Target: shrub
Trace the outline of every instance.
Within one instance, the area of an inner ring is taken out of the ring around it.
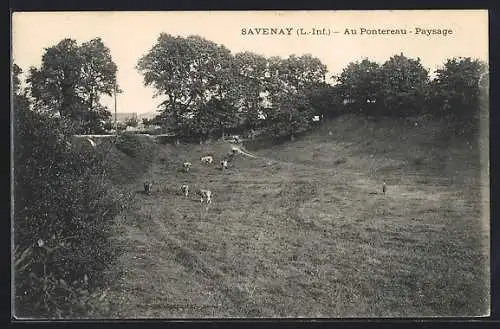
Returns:
[[[82,302],[78,285],[66,285],[62,282],[80,282],[86,273],[88,279],[86,284],[89,292],[105,284],[103,271],[113,263],[118,253],[110,241],[112,222],[124,201],[118,193],[110,194],[110,187],[106,182],[103,161],[103,154],[89,150],[74,151],[71,147],[70,138],[75,129],[64,119],[51,118],[30,110],[27,106],[14,107],[14,148],[14,244],[19,251],[15,258],[16,264],[15,282],[16,316],[35,317],[72,316],[76,312],[85,312],[85,307],[71,307],[73,302]]]
[[[15,250],[14,255],[16,260],[14,265],[16,280],[16,309],[29,307],[31,313],[30,317],[41,315],[54,318],[91,316],[105,316],[109,308],[109,301],[105,299],[107,291],[101,292],[97,290],[91,292],[87,274],[83,274],[80,280],[75,280],[70,283],[58,278],[51,269],[55,268],[51,263],[57,258],[56,254],[69,245],[65,242],[53,239],[46,242],[40,239],[37,243],[27,248],[23,251]],[[43,267],[43,273],[32,272],[33,267]],[[18,312],[17,315],[25,315]]]
[[[124,133],[119,136],[116,146],[120,151],[133,158],[140,159],[146,162],[150,162],[154,155],[155,144],[148,138],[150,137],[142,136],[132,133]]]

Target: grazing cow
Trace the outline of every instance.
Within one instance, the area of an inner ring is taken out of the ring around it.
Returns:
[[[87,142],[94,148],[96,147],[96,143],[91,139],[90,138],[86,138]]]
[[[145,182],[144,185],[144,189],[145,193],[150,195],[152,191],[152,182]]]
[[[190,169],[192,165],[191,162],[184,162],[183,164],[183,168],[185,172],[188,172]]]
[[[213,162],[213,157],[211,156],[203,156],[205,157],[201,157],[201,162],[204,163],[212,164]]]
[[[385,182],[383,182],[382,190],[384,195],[385,195],[387,191],[387,187]]]
[[[220,163],[222,170],[227,169],[228,167],[228,161],[226,160],[222,160]]]
[[[181,190],[184,196],[187,197],[189,193],[189,186],[187,184],[183,184],[181,187]]]
[[[205,202],[204,201],[208,204],[212,203],[211,202],[211,200],[212,192],[210,190],[200,189],[198,192],[198,193],[201,197],[201,203]]]

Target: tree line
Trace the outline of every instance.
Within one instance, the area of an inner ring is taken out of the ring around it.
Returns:
[[[198,36],[180,37],[162,33],[148,52],[138,60],[136,68],[143,76],[145,86],[151,86],[160,102],[157,116],[145,123],[159,125],[181,136],[196,136],[204,139],[234,132],[243,133],[256,130],[267,136],[292,136],[313,128],[312,116],[331,117],[351,113],[373,116],[395,116],[400,117],[427,114],[435,117],[451,119],[466,123],[476,116],[481,88],[487,92],[484,82],[487,65],[479,60],[468,58],[453,58],[446,61],[443,66],[435,71],[433,80],[419,59],[408,58],[402,54],[394,55],[382,64],[366,59],[349,63],[338,75],[330,76],[326,67],[319,59],[308,54],[300,56],[291,55],[287,58],[267,57],[247,51],[233,54],[224,46]],[[51,111],[72,119],[80,133],[101,133],[110,128],[111,112],[101,104],[101,96],[121,92],[116,83],[117,66],[112,60],[109,49],[97,38],[79,45],[73,39],[65,39],[44,51],[41,68],[30,68],[26,91],[37,111]]]
[[[488,68],[484,62],[469,58],[458,58],[448,59],[441,68],[434,72],[435,77],[431,80],[429,71],[424,68],[419,58],[413,59],[400,54],[393,56],[381,65],[367,59],[350,63],[339,75],[329,77],[326,66],[317,58],[310,55],[297,56],[292,54],[288,58],[266,57],[250,52],[232,54],[226,47],[197,36],[177,37],[162,33],[150,51],[139,59],[137,68],[144,78],[144,85],[154,87],[157,96],[162,100],[158,115],[154,121],[158,124],[167,126],[180,135],[197,135],[204,138],[230,131],[246,131],[257,129],[269,136],[291,136],[312,129],[312,116],[334,117],[347,113],[375,116],[405,117],[425,114],[434,117],[454,120],[466,126],[478,115],[480,92],[487,92],[484,76]]]

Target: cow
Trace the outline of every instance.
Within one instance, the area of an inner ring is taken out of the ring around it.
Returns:
[[[385,182],[383,182],[382,189],[383,194],[385,195],[387,191],[387,187]]]
[[[197,193],[201,196],[201,198],[200,202],[203,203],[204,201],[208,204],[212,203],[211,202],[212,191],[204,189],[199,189]]]
[[[150,182],[145,182],[144,185],[144,191],[145,193],[150,195],[152,191],[152,187],[153,183],[149,181]]]
[[[94,148],[96,147],[96,143],[91,139],[90,138],[86,138],[86,141]]]
[[[228,168],[228,160],[225,159],[220,162],[221,168],[223,170]]]
[[[183,184],[181,187],[181,191],[184,196],[187,197],[189,193],[189,186],[187,184]]]
[[[213,157],[211,156],[203,156],[205,157],[201,157],[201,162],[204,163],[212,164],[213,162]]]
[[[191,162],[184,162],[183,165],[183,170],[186,172],[188,172],[190,169],[192,165]]]

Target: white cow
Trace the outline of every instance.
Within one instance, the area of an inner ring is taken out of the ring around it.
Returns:
[[[191,162],[184,162],[183,164],[183,168],[185,172],[188,172],[190,169],[192,165]]]
[[[213,156],[203,156],[205,157],[201,157],[201,162],[204,163],[212,164],[213,162]]]
[[[96,143],[91,139],[90,138],[86,138],[87,142],[94,148],[96,147]]]
[[[189,193],[189,186],[187,184],[183,184],[181,187],[181,190],[184,196],[187,197]]]
[[[222,160],[220,163],[221,167],[223,170],[228,168],[228,161],[226,160]]]
[[[208,204],[212,203],[211,202],[212,191],[204,189],[199,189],[201,190],[198,190],[198,195],[202,196],[201,197],[201,203],[205,202],[204,201]]]

